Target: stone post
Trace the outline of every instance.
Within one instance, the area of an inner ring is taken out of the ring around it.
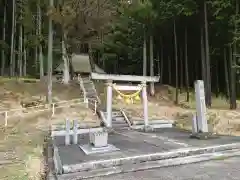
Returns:
[[[66,121],[65,127],[66,129],[65,138],[65,145],[70,145],[70,122],[67,118]]]
[[[196,114],[193,115],[192,124],[192,133],[194,134],[198,132],[197,122],[197,118]]]
[[[78,144],[78,133],[77,135],[78,127],[78,120],[73,120],[73,144]]]
[[[144,121],[145,127],[149,126],[148,117],[148,102],[147,93],[147,89],[146,82],[142,82],[142,87],[143,85],[142,92],[143,107],[144,117]]]
[[[202,133],[208,132],[208,125],[206,117],[206,110],[205,97],[204,86],[204,82],[201,80],[197,80],[195,83],[195,96],[196,100],[197,118],[197,122],[198,132],[204,132]]]
[[[107,86],[107,127],[112,127],[112,81],[108,81]]]

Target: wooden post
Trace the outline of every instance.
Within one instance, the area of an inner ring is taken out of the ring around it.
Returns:
[[[112,127],[112,82],[110,79],[107,84],[107,125],[108,127]]]
[[[77,132],[78,128],[78,122],[79,121],[75,120],[73,122],[73,144],[78,144],[78,136]]]
[[[146,82],[142,82],[142,87],[143,85],[142,92],[143,106],[144,115],[144,119],[145,127],[149,125],[148,118],[148,104],[147,91]]]
[[[65,138],[65,145],[70,145],[70,122],[67,118],[66,121],[65,127],[66,129]]]
[[[4,113],[5,127],[9,126],[8,125],[8,114],[6,110]]]

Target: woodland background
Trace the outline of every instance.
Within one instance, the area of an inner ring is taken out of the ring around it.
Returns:
[[[239,70],[239,47],[240,31],[239,0],[233,0],[106,0],[7,0],[1,0],[1,26],[0,30],[1,36],[0,46],[1,54],[0,58],[1,76],[22,77],[28,76],[42,78],[48,74],[48,95],[51,96],[51,85],[52,73],[57,64],[64,62],[64,82],[68,83],[70,78],[69,73],[72,53],[89,53],[92,60],[109,73],[148,75],[161,75],[159,84],[167,84],[176,87],[175,100],[178,104],[178,95],[180,91],[187,91],[186,101],[189,101],[189,93],[194,85],[194,80],[203,79],[205,83],[206,105],[211,108],[211,99],[213,94],[217,96],[224,96],[229,100],[231,109],[236,109],[236,100],[240,97]],[[154,94],[153,84],[150,92]]]

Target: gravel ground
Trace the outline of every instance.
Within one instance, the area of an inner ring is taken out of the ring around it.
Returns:
[[[226,159],[225,160],[211,161],[201,163],[185,165],[176,167],[172,167],[157,169],[142,171],[130,173],[114,175],[112,176],[97,178],[89,179],[92,180],[240,180],[240,157],[236,158]]]

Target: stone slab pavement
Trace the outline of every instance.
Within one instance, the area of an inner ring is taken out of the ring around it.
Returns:
[[[238,137],[223,136],[217,139],[205,140],[189,139],[190,133],[185,131],[181,131],[173,128],[166,129],[161,129],[157,131],[149,133],[140,132],[131,130],[117,130],[113,133],[109,135],[109,143],[115,146],[120,149],[120,151],[98,154],[90,155],[86,156],[81,150],[78,145],[64,146],[64,137],[56,137],[54,140],[54,144],[58,147],[61,160],[63,165],[77,164],[91,161],[100,160],[105,160],[109,159],[148,154],[159,152],[166,152],[172,150],[183,148],[194,147],[202,147],[215,145],[235,143],[240,142],[240,138]],[[89,140],[89,135],[79,135],[79,144],[88,144]]]
[[[162,152],[180,148],[183,147],[179,145],[174,143],[164,144],[165,140],[159,139],[152,140],[151,138],[138,136],[140,137],[136,138],[130,138],[127,136],[116,133],[109,135],[109,144],[111,144],[120,149],[119,151],[102,153],[98,154],[85,155],[79,147],[78,145],[74,145],[66,146],[64,144],[64,137],[59,137],[55,138],[55,140],[54,144],[57,145],[59,152],[60,157],[63,165],[82,163],[89,161],[102,160],[118,158],[146,154],[154,153],[158,152]],[[87,135],[79,135],[79,144],[83,145],[84,144],[88,144],[89,140],[89,136]]]
[[[205,140],[201,140],[189,138],[191,133],[187,131],[174,128],[166,128],[164,129],[159,129],[154,132],[149,132],[149,133],[133,131],[126,131],[124,130],[120,133],[125,134],[129,134],[127,133],[136,134],[134,135],[139,134],[139,137],[149,137],[153,139],[161,139],[165,141],[165,143],[172,144],[177,144],[183,147],[204,147],[214,145],[227,144],[236,143],[240,143],[240,137],[232,136],[218,136],[218,138],[211,139]]]
[[[235,158],[226,159],[222,160],[210,161],[200,163],[183,165],[181,166],[171,167],[156,169],[147,170],[141,171],[122,174],[112,175],[104,177],[99,177],[88,179],[89,180],[145,180],[240,180],[240,157]]]

